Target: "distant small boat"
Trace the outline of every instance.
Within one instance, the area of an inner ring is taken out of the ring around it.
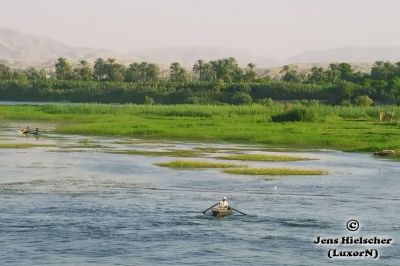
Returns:
[[[37,130],[27,130],[23,129],[18,132],[23,135],[29,135],[27,134],[34,135],[39,135],[39,131]]]
[[[232,209],[229,207],[225,208],[227,207],[221,207],[217,206],[219,207],[214,207],[212,210],[212,214],[217,217],[224,217],[232,214]]]

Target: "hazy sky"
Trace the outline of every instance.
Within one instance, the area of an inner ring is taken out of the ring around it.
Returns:
[[[24,32],[51,38],[70,45],[106,48],[123,51],[144,48],[189,45],[201,45],[240,48],[254,54],[278,57],[287,57],[301,51],[349,46],[400,46],[400,15],[400,0],[196,0],[38,0],[0,0],[0,27],[15,29]]]

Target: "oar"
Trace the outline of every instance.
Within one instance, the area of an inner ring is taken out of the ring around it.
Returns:
[[[237,212],[242,214],[243,215],[248,215],[238,210],[231,207],[231,209]]]
[[[209,210],[215,206],[219,204],[220,203],[217,203],[213,205],[207,209],[203,211],[203,215],[204,214]]]

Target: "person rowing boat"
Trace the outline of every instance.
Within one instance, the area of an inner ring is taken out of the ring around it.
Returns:
[[[203,212],[204,215],[208,210],[212,209],[212,212],[214,216],[221,217],[226,216],[232,214],[232,211],[235,211],[244,215],[246,215],[246,214],[231,207],[228,202],[225,196],[224,198],[223,196],[222,200],[212,206],[204,211]]]
[[[20,132],[22,134],[26,134],[24,135],[29,134],[37,135],[39,134],[39,130],[37,127],[35,130],[31,130],[29,126],[28,125],[25,129],[21,129]]]
[[[20,132],[23,134],[29,134],[30,132],[30,128],[28,125],[25,129],[21,129]]]
[[[232,214],[232,211],[230,206],[229,205],[228,200],[227,202],[225,195],[216,207],[212,208],[212,212],[214,216],[222,217],[225,216]]]
[[[227,201],[225,195],[222,200],[218,203],[218,206],[221,208],[227,208],[229,207],[229,203]]]

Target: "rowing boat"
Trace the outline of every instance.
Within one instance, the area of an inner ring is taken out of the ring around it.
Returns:
[[[222,217],[227,216],[231,214],[232,214],[232,209],[229,207],[225,208],[227,207],[221,207],[217,206],[219,207],[214,207],[212,210],[213,215],[217,217]]]
[[[33,131],[21,130],[20,129],[19,134],[24,135],[39,135],[39,132],[37,131]]]

